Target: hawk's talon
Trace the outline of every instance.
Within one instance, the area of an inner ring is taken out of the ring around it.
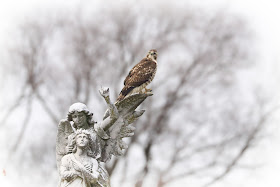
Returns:
[[[145,94],[149,92],[152,92],[152,89],[149,89],[145,88]]]

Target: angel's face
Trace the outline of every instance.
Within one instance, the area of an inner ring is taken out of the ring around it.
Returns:
[[[72,115],[73,122],[77,125],[78,128],[82,128],[86,126],[87,122],[87,118],[85,114],[83,112],[79,112],[75,111]]]
[[[82,134],[78,134],[76,138],[76,143],[78,147],[86,147],[88,145],[89,139],[88,141],[88,136],[86,134],[80,133]]]

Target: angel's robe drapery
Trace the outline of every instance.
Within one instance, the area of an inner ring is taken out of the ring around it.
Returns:
[[[59,183],[59,187],[110,187],[109,177],[106,171],[106,173],[103,172],[105,171],[95,159],[91,158],[91,162],[90,164],[92,169],[92,173],[97,172],[95,173],[99,173],[99,176],[97,180],[91,181],[88,177],[84,176],[81,172],[75,170],[73,163],[74,162],[82,164],[74,157],[74,154],[68,154],[63,157],[61,161],[60,172],[61,178]],[[67,173],[68,174],[72,172],[77,174],[77,176],[72,178],[71,180],[66,180]]]
[[[58,169],[60,168],[60,164],[61,160],[62,157],[67,154],[66,149],[67,146],[70,145],[74,135],[74,132],[70,124],[70,123],[67,125],[59,124],[58,129],[57,137],[56,150],[57,165]],[[95,129],[93,125],[89,125],[91,126],[87,129],[89,131],[91,135],[91,139],[93,140],[91,147],[91,149],[93,153],[92,157],[100,161],[108,160],[109,155],[105,152],[108,150],[104,147],[106,147],[106,140],[99,136]]]

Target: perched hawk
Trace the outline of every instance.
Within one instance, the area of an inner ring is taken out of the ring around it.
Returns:
[[[157,67],[157,50],[153,49],[148,52],[148,53],[146,57],[144,58],[137,64],[132,68],[124,81],[124,86],[120,93],[118,99],[117,97],[117,101],[122,101],[125,97],[134,93],[142,93],[142,90],[145,89],[145,93],[152,90],[146,88],[146,87],[153,79],[156,73]]]

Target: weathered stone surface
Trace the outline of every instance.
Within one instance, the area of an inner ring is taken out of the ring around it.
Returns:
[[[110,186],[109,182],[109,178],[105,169],[100,164],[100,162],[106,162],[111,159],[111,155],[118,156],[123,155],[125,149],[129,146],[121,139],[133,136],[136,128],[131,124],[134,122],[146,111],[144,110],[136,111],[136,108],[148,97],[154,94],[151,93],[143,94],[133,94],[114,104],[110,101],[109,92],[109,88],[101,88],[99,91],[101,95],[105,100],[108,108],[105,113],[103,119],[99,124],[92,119],[92,114],[88,109],[86,105],[82,103],[76,103],[70,106],[68,114],[66,119],[61,120],[58,126],[58,130],[56,144],[56,150],[57,164],[60,175],[60,186],[62,187],[66,186],[87,187],[100,186],[105,187]],[[81,152],[83,156],[77,154]]]

